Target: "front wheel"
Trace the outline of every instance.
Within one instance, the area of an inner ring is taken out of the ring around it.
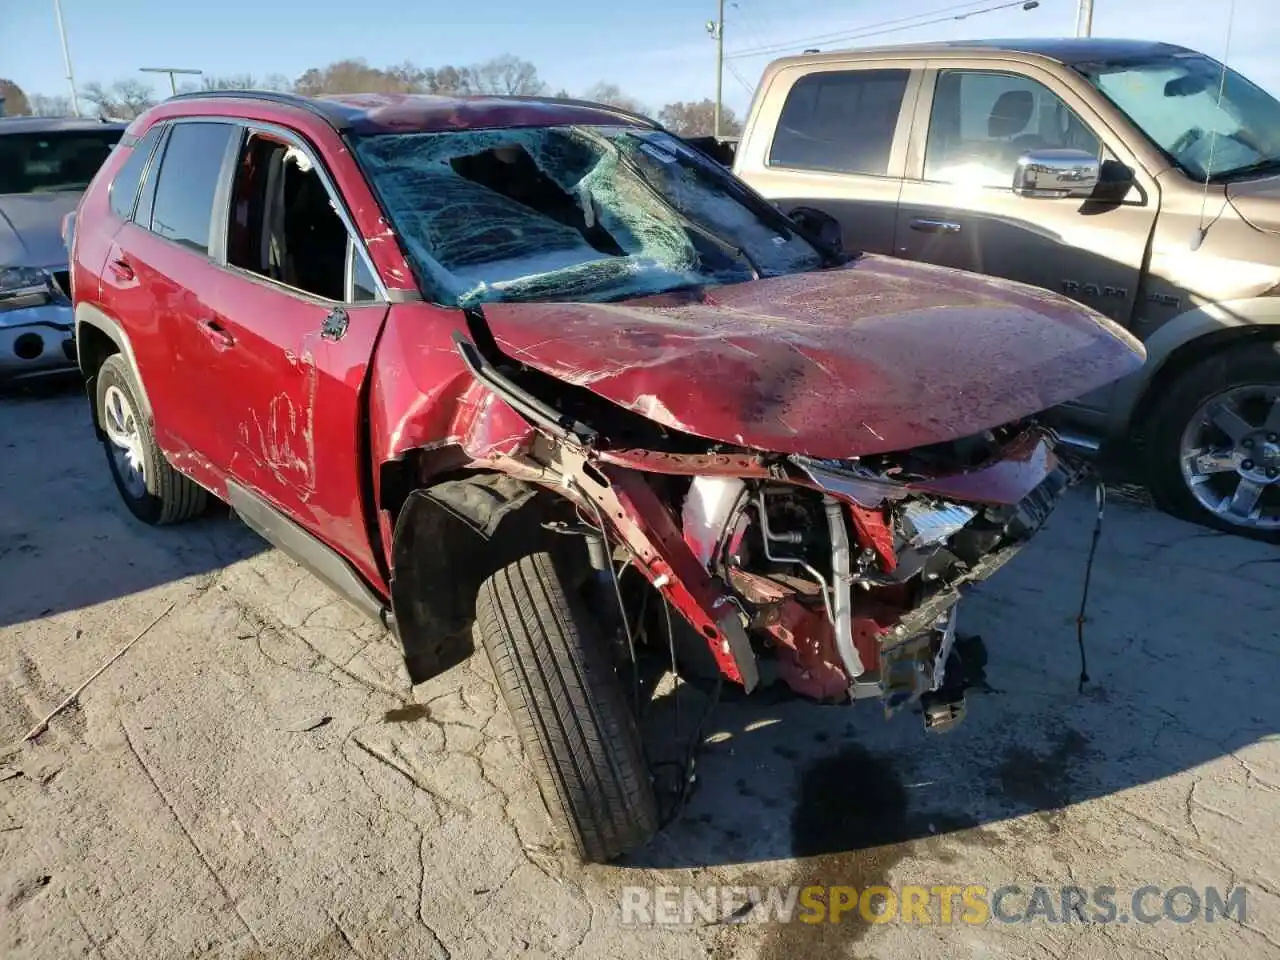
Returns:
[[[96,378],[96,404],[107,459],[115,485],[130,512],[145,523],[156,525],[177,523],[200,515],[208,505],[208,492],[168,464],[156,442],[153,430],[138,401],[138,391],[128,364],[120,354],[113,354],[101,365]]]
[[[498,682],[552,817],[572,840],[582,860],[602,863],[647,842],[659,830],[657,807],[638,732],[610,652],[585,604],[545,551],[523,557],[495,572],[481,587],[477,601],[476,630],[494,668]]]
[[[1208,526],[1272,542],[1280,542],[1280,342],[1254,343],[1221,351],[1182,373],[1158,401],[1146,433],[1149,485],[1158,504],[1171,513]]]

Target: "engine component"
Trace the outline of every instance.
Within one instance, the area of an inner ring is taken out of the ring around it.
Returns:
[[[831,609],[837,650],[848,677],[851,682],[864,672],[863,663],[854,643],[852,621],[852,609],[851,588],[853,580],[849,536],[842,504],[831,495],[824,495],[824,504],[831,538],[833,595]]]
[[[933,505],[923,501],[912,501],[902,508],[903,533],[912,547],[919,548],[941,543],[961,529],[977,516],[977,510],[967,506],[943,503]]]
[[[746,485],[742,478],[697,476],[693,480],[682,511],[682,527],[685,541],[704,567],[709,567],[724,540]]]

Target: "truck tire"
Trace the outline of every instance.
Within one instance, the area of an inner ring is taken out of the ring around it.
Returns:
[[[477,601],[476,631],[488,655],[518,733],[537,776],[539,788],[553,819],[567,834],[584,862],[605,862],[646,843],[658,830],[657,805],[637,730],[609,652],[583,602],[571,592],[549,553],[538,551],[499,569],[482,584]]]
[[[174,469],[167,461],[156,443],[153,429],[137,399],[138,393],[129,365],[120,354],[113,354],[106,359],[98,371],[96,379],[96,408],[103,435],[103,445],[115,485],[130,512],[138,519],[150,525],[174,524],[199,516],[208,506],[208,493],[194,482]]]
[[[1157,400],[1144,431],[1147,481],[1157,505],[1174,515],[1213,528],[1269,542],[1280,542],[1280,343],[1255,341],[1215,353],[1178,375]],[[1203,450],[1207,456],[1191,457],[1192,450]]]

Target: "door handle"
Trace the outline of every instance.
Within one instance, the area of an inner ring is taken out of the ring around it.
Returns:
[[[911,221],[909,225],[912,230],[928,233],[957,234],[961,232],[961,224],[956,222],[933,219],[917,219]]]
[[[134,280],[135,273],[131,265],[124,256],[118,256],[110,259],[107,265],[108,269],[117,280],[124,281]]]
[[[208,318],[200,322],[201,330],[216,348],[225,349],[235,345],[235,337],[214,318]]]

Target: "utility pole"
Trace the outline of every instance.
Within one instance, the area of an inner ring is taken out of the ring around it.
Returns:
[[[1079,0],[1077,27],[1077,37],[1090,37],[1092,33],[1093,7],[1093,0]]]
[[[176,80],[175,75],[179,74],[188,75],[202,75],[203,71],[198,69],[174,68],[139,68],[140,72],[159,73],[163,73],[168,74],[171,88],[171,95],[177,96]]]
[[[718,0],[718,20],[708,22],[706,26],[709,33],[717,43],[716,64],[716,88],[714,112],[713,131],[715,138],[720,138],[721,126],[723,81],[724,45],[724,18],[725,0]]]
[[[77,90],[74,78],[67,37],[62,12],[60,0],[54,0],[54,9],[62,47],[66,72],[66,78],[70,87],[71,103],[73,115],[80,116]]]

